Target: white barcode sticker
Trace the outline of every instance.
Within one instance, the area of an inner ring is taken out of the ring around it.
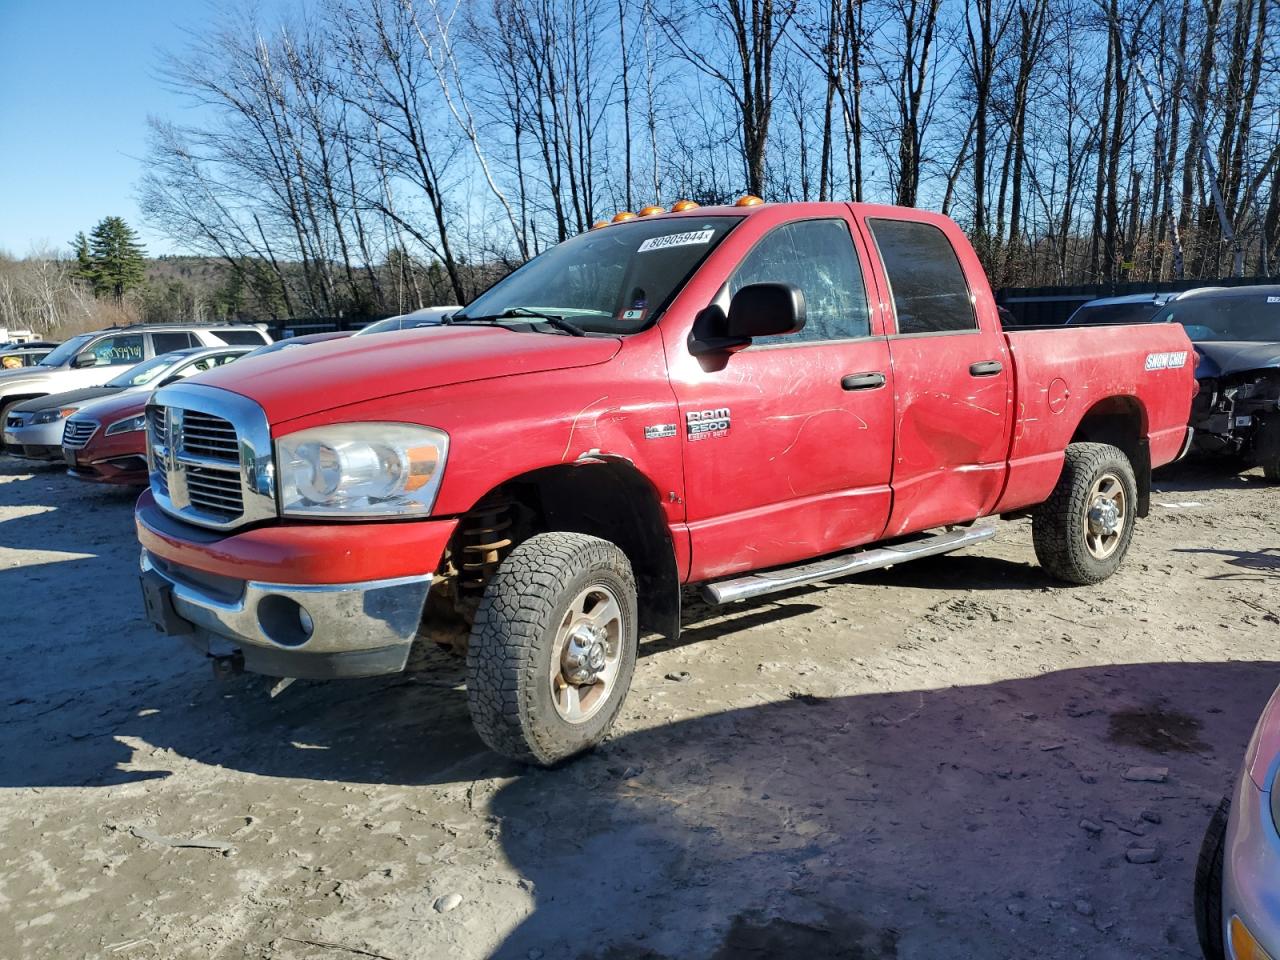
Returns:
[[[714,229],[700,230],[651,238],[645,241],[639,246],[637,253],[641,253],[688,245],[703,245],[709,243],[714,235]]]

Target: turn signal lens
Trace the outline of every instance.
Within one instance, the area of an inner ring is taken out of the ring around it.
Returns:
[[[664,213],[666,212],[663,207],[655,205],[645,206],[640,212],[638,216],[645,217]]]
[[[759,196],[749,195],[745,195],[737,200],[734,205],[737,207],[749,207],[763,204],[764,201]]]
[[[1239,916],[1233,915],[1229,927],[1229,937],[1232,956],[1237,960],[1273,960],[1270,956],[1262,947],[1246,926]]]
[[[617,223],[632,220],[638,218],[635,213],[628,211],[623,211],[616,214],[612,219],[612,223]]]
[[[700,206],[696,202],[682,199],[673,204],[672,211],[677,213],[698,208]]]

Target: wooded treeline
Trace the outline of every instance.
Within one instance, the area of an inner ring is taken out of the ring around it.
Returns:
[[[711,204],[751,192],[772,200],[854,199],[924,206],[950,213],[970,232],[996,285],[1118,281],[1272,273],[1280,256],[1280,45],[1274,41],[1278,0],[730,0],[334,0],[268,23],[243,9],[228,10],[164,65],[166,79],[199,107],[185,123],[156,117],[141,199],[150,224],[186,252],[224,259],[264,316],[396,312],[427,303],[465,301],[503,271],[616,211],[687,198]]]

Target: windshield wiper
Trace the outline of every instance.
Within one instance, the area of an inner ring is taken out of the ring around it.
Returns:
[[[498,314],[472,317],[462,313],[452,315],[441,322],[448,324],[484,323],[498,323],[504,320],[523,319],[539,321],[574,336],[586,336],[586,331],[562,316],[522,307],[509,308]]]

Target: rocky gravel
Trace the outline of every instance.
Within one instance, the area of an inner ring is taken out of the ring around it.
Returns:
[[[128,494],[83,486],[55,471],[4,458],[0,471],[0,956],[54,958],[583,958],[621,960],[764,958],[1161,958],[1198,956],[1190,910],[1194,863],[1205,824],[1236,772],[1258,711],[1280,680],[1280,492],[1254,472],[1235,477],[1187,466],[1158,478],[1154,505],[1120,574],[1098,587],[1060,588],[1035,566],[1027,521],[1010,522],[978,549],[717,611],[689,598],[681,641],[647,640],[621,724],[604,748],[556,771],[527,771],[487,753],[469,726],[459,664],[433,654],[422,672],[379,680],[294,684],[273,700],[260,677],[215,681],[207,664],[143,622]]]

